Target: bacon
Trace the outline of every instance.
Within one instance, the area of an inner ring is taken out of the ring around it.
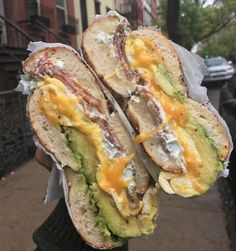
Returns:
[[[109,125],[107,120],[101,119],[99,119],[98,122],[102,130],[106,132],[104,135],[106,139],[116,147],[118,151],[122,152],[125,151],[124,147],[121,145],[119,141],[116,137],[112,129]]]
[[[34,69],[29,73],[33,76],[38,77],[43,79],[46,74],[50,77],[54,77],[63,82],[74,94],[80,98],[80,103],[83,107],[87,116],[93,121],[96,121],[99,125],[104,133],[104,137],[105,137],[107,141],[114,145],[117,150],[121,152],[125,151],[124,147],[120,143],[113,131],[111,127],[109,126],[108,119],[102,110],[101,101],[95,97],[86,89],[79,83],[71,79],[70,78],[63,69],[61,69],[53,64],[48,58],[48,53],[45,53],[38,61]]]
[[[146,103],[149,105],[147,106],[151,108],[149,109],[152,114],[154,117],[158,125],[163,123],[163,121],[161,117],[160,107],[158,105],[155,101],[155,99],[151,99]]]
[[[53,71],[54,75],[53,73],[54,77],[55,77],[61,81],[74,93],[76,93],[78,89],[70,79],[64,71],[55,69]]]
[[[95,107],[98,111],[102,112],[101,104],[100,100],[96,98],[87,90],[77,82],[75,84],[75,81],[71,80],[66,73],[66,72],[52,64],[52,63],[48,58],[48,53],[45,53],[38,61],[34,69],[30,73],[34,76],[38,76],[39,78],[43,78],[46,74],[50,77],[55,77],[64,83],[72,92],[78,96],[80,96],[84,105],[88,106],[89,105]]]
[[[76,85],[74,81],[70,79],[64,71],[60,70],[58,71],[54,71],[54,72],[53,76],[60,80],[77,96],[81,98],[82,105],[84,106],[84,105],[88,107],[89,106],[91,106],[95,108],[100,112],[102,112],[101,103],[98,99],[96,99],[93,95],[83,88],[78,84],[80,83],[76,82]]]
[[[131,81],[132,80],[136,80],[138,79],[138,75],[137,72],[132,70],[129,66],[128,60],[126,56],[125,49],[125,34],[124,29],[125,21],[124,21],[120,23],[117,28],[115,37],[114,38],[114,44],[116,48],[117,52],[117,56],[119,60],[121,63],[126,75],[127,79]]]

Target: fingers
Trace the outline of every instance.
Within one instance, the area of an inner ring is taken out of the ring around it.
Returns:
[[[44,151],[38,148],[36,150],[35,157],[37,161],[37,162],[50,171],[51,171],[53,163],[53,162],[52,158],[48,155],[44,153]]]

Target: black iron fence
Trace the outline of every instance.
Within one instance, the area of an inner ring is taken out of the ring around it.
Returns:
[[[6,91],[4,92],[0,92],[0,161],[0,177],[9,172],[26,160],[32,157],[35,151],[35,147],[32,138],[32,134],[26,114],[26,97],[20,93],[13,91]]]

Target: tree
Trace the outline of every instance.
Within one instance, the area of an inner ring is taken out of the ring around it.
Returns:
[[[180,0],[168,0],[167,5],[167,15],[166,20],[167,26],[166,24],[168,34],[170,39],[175,42],[179,44],[183,43],[182,42],[180,30],[179,25],[179,20],[180,4]]]
[[[199,54],[204,57],[209,56],[222,56],[226,58],[235,62],[236,62],[236,44],[234,41],[236,37],[236,25],[232,25],[226,29],[221,30],[220,32],[216,33],[209,38],[209,39],[202,43],[201,47],[199,51]]]
[[[211,37],[220,32],[227,29],[233,25],[235,25],[236,19],[236,0],[215,0],[213,4],[209,6],[205,7],[206,1],[202,0],[181,0],[180,5],[179,22],[179,26],[181,38],[181,44],[188,49],[191,49],[194,44],[198,42],[205,42]],[[168,15],[167,1],[163,0],[160,0],[160,6],[158,10],[159,16],[157,21],[157,25],[161,27],[164,32],[168,32],[166,19]],[[171,26],[171,23],[167,25]]]

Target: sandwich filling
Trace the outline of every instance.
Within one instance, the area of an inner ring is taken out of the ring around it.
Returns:
[[[166,170],[161,172],[159,180],[163,188],[169,193],[176,193],[186,197],[202,194],[208,190],[209,184],[213,181],[217,174],[224,167],[219,159],[217,150],[210,138],[206,135],[206,130],[200,125],[195,117],[188,111],[188,97],[174,85],[171,74],[168,72],[163,58],[152,40],[144,37],[135,37],[131,34],[126,38],[125,45],[125,53],[131,69],[138,71],[141,77],[142,85],[138,85],[137,90],[138,95],[143,95],[154,102],[156,106],[152,106],[152,110],[156,107],[158,114],[157,128],[155,128],[151,131],[143,132],[137,136],[136,141],[141,144],[151,137],[155,137],[164,140],[164,146],[167,147],[171,158],[177,165],[175,170]],[[207,154],[211,151],[212,163],[208,163],[209,167],[206,167],[204,150],[201,144],[205,144]],[[212,181],[207,181],[205,171],[212,177]]]
[[[42,94],[39,102],[39,106],[50,122],[54,125],[59,125],[65,127],[70,127],[75,129],[86,135],[91,143],[95,147],[97,156],[99,160],[96,177],[100,188],[106,192],[112,195],[117,207],[124,218],[139,213],[142,207],[141,201],[135,209],[130,208],[126,191],[130,186],[135,186],[133,171],[129,171],[132,160],[134,153],[126,156],[114,157],[111,155],[111,151],[106,149],[104,133],[98,124],[91,121],[91,119],[87,116],[85,114],[79,103],[79,98],[69,91],[61,81],[55,78],[47,77],[45,81],[39,84],[38,87]]]
[[[136,176],[134,158],[135,153],[126,151],[120,143],[109,126],[103,127],[101,122],[104,118],[109,119],[107,114],[100,111],[94,108],[92,114],[85,106],[81,96],[76,94],[74,90],[57,78],[46,76],[37,85],[37,89],[40,93],[39,104],[40,109],[47,118],[50,123],[64,133],[68,141],[68,145],[73,153],[79,164],[74,170],[85,176],[91,196],[91,203],[98,207],[97,223],[103,235],[107,238],[127,238],[150,234],[155,230],[155,225],[154,221],[157,214],[157,194],[158,190],[155,186],[150,187],[137,195],[137,191]],[[96,112],[96,119],[93,117]],[[86,144],[90,145],[89,148]]]

